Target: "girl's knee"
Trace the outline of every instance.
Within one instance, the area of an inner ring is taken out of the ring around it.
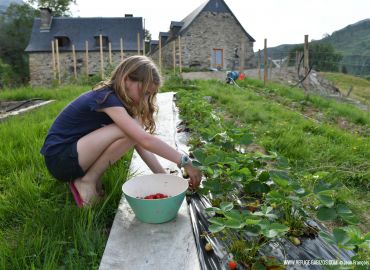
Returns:
[[[129,147],[130,148],[135,146],[136,144],[136,142],[124,134],[125,135],[116,141],[120,146],[121,146],[125,148]]]

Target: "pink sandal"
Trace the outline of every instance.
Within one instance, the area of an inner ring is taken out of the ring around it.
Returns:
[[[81,197],[74,183],[75,182],[69,182],[69,187],[71,191],[75,201],[78,207],[78,208],[82,208],[85,204],[85,203]]]

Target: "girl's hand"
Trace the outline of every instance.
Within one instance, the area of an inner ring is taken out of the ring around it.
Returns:
[[[200,170],[192,165],[193,164],[188,164],[190,165],[186,165],[184,168],[188,174],[190,178],[189,184],[189,188],[194,190],[195,189],[199,187],[202,178],[202,174]]]

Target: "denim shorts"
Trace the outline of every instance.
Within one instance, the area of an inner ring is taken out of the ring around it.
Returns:
[[[53,177],[61,181],[72,181],[76,179],[85,175],[85,173],[80,166],[78,161],[77,142],[65,146],[65,147],[62,151],[57,154],[50,156],[45,156],[45,163],[47,168]]]

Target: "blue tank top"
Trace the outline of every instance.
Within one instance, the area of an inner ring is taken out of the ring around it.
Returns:
[[[98,112],[97,110],[110,107],[125,107],[114,91],[110,88],[106,87],[98,90],[92,90],[84,93],[67,105],[56,118],[49,130],[40,153],[46,156],[51,156],[56,154],[59,152],[68,144],[74,143],[87,134],[106,125],[113,123],[112,119],[105,112]],[[105,97],[107,97],[105,101],[102,102]]]

